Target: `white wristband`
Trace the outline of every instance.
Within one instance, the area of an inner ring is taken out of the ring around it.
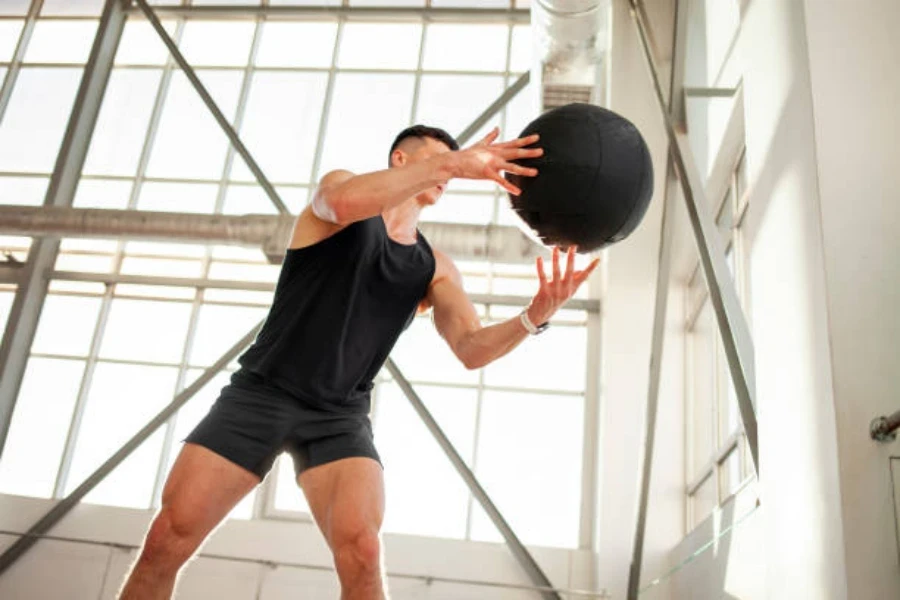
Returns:
[[[530,335],[536,335],[538,332],[538,328],[533,324],[528,316],[527,309],[521,312],[519,316],[519,320],[523,326]]]

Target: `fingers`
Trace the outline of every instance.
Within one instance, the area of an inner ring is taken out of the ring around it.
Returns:
[[[538,170],[533,168],[522,167],[522,166],[507,162],[501,165],[500,169],[504,171],[512,173],[523,176],[533,177],[538,174]]]
[[[534,158],[542,156],[544,152],[542,148],[531,148],[527,149],[515,148],[503,148],[498,151],[498,155],[507,160],[516,160],[530,158]]]
[[[547,281],[544,266],[543,258],[541,256],[537,256],[536,263],[539,281],[542,288],[547,287]]]
[[[573,274],[574,272],[575,254],[576,247],[574,245],[568,247],[567,254],[567,262],[565,276],[566,281],[572,281]]]
[[[552,253],[553,265],[553,279],[554,283],[559,282],[561,278],[560,266],[559,259],[560,251],[558,246],[554,246]]]
[[[521,194],[521,190],[506,179],[498,171],[488,168],[490,169],[486,169],[487,178],[496,182],[508,192],[517,196]]]
[[[500,132],[499,127],[494,127],[485,137],[473,146],[487,146],[492,144],[498,137]]]
[[[591,274],[600,262],[600,258],[595,258],[589,265],[589,266],[582,271],[575,273],[575,279],[576,285],[581,285]]]
[[[519,148],[530,145],[538,141],[540,137],[537,133],[532,135],[496,144],[494,144],[494,147],[501,148]]]

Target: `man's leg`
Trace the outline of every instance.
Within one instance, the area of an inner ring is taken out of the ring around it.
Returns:
[[[171,597],[179,570],[209,534],[242,498],[260,482],[259,477],[202,446],[185,443],[168,477],[162,496],[162,507],[150,526],[139,557],[120,595],[120,600],[165,600]]]
[[[372,458],[354,457],[339,460],[308,469],[297,478],[304,492],[313,515],[332,551],[342,590],[341,600],[383,600],[386,596],[382,576],[380,529],[382,524],[384,511],[384,488],[382,467]]]

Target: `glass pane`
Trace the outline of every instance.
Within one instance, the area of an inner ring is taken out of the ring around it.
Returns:
[[[438,334],[429,317],[420,317],[415,319],[399,340],[391,355],[407,377],[414,381],[461,383],[475,384],[478,380],[478,372],[466,369]],[[422,348],[427,348],[428,352],[423,352]]]
[[[414,79],[412,75],[399,74],[391,75],[381,74],[375,75],[340,73],[335,78],[334,93],[324,144],[320,175],[337,168],[345,169],[360,173],[387,168],[390,145],[398,133],[409,125]],[[371,117],[378,114],[377,120]]]
[[[120,271],[123,274],[151,276],[163,276],[172,277],[193,278],[201,276],[202,266],[200,261],[158,259],[138,257],[125,257],[122,263]]]
[[[743,480],[743,476],[741,466],[741,449],[739,443],[734,450],[732,450],[719,469],[720,481],[720,488],[723,500],[737,491]]]
[[[480,224],[486,224],[490,222],[493,211],[493,196],[469,195],[445,193],[436,204],[428,207],[422,213],[422,222],[446,222]]]
[[[375,427],[376,442],[384,467],[387,502],[385,530],[394,533],[464,538],[465,534],[469,493],[466,486],[407,399],[395,384],[381,384],[378,393]],[[465,461],[471,465],[473,447],[477,391],[417,385],[416,391]]]
[[[477,476],[511,526],[526,544],[571,548],[578,547],[578,537],[581,487],[583,398],[530,394],[484,391],[478,451]],[[473,514],[471,535],[474,540],[497,541],[503,540],[479,506]]]
[[[41,16],[62,15],[95,16],[100,16],[104,4],[104,0],[44,0],[41,12]]]
[[[108,255],[84,255],[72,253],[61,253],[58,257],[55,264],[55,270],[62,271],[90,272],[99,273],[107,273],[111,271],[112,267],[112,257]]]
[[[22,205],[37,206],[42,204],[44,199],[49,182],[49,178],[43,177],[0,177],[0,204],[17,204]]]
[[[90,20],[56,21],[48,21],[38,20],[35,26],[24,56],[24,63],[51,63],[82,64],[87,61],[97,28],[97,22]]]
[[[277,209],[265,191],[255,183],[228,185],[222,211],[225,214],[277,214]],[[306,205],[309,192],[307,187],[276,186],[276,191],[281,200],[287,207],[292,214],[298,214]],[[258,259],[261,255],[255,250],[244,248],[230,247],[231,250],[241,253],[254,252],[254,259]],[[219,258],[227,258],[223,255],[215,255]],[[222,250],[229,247],[221,246]]]
[[[725,354],[721,342],[717,341],[716,352],[718,364],[717,381],[717,395],[719,411],[719,444],[723,443],[729,436],[740,428],[742,423],[736,394]]]
[[[145,70],[117,69],[111,74],[83,172],[87,174],[118,175],[132,175],[136,173],[161,75],[161,70]]]
[[[200,310],[195,337],[193,341],[189,363],[193,366],[209,366],[216,362],[226,350],[232,346],[260,321],[266,317],[267,308],[259,308],[213,305],[203,305]]]
[[[256,58],[256,65],[264,67],[310,67],[327,68],[331,66],[337,29],[337,23],[295,22],[267,22],[264,26]]]
[[[0,290],[0,332],[5,331],[5,327],[8,319],[12,303],[14,299],[14,291]]]
[[[495,100],[503,91],[503,78],[495,76],[465,75],[422,75],[419,98],[415,121],[440,127],[457,136],[476,119],[487,106]],[[471,141],[475,142],[485,135],[493,127],[500,124],[500,117],[494,117],[474,135]]]
[[[222,176],[228,140],[209,110],[183,74],[178,72],[173,75],[147,171],[148,176],[155,177],[218,179]],[[221,110],[230,120],[233,116],[238,98],[242,73],[236,72],[202,70],[197,73],[204,85]]]
[[[689,336],[690,344],[690,403],[692,431],[692,468],[688,477],[689,481],[698,476],[711,459],[716,447],[714,424],[715,394],[715,338],[716,330],[710,301],[706,301]]]
[[[44,303],[32,348],[32,352],[67,355],[86,356],[89,351],[101,305],[101,299],[94,297],[48,295]]]
[[[247,264],[219,261],[213,261],[210,266],[208,277],[211,279],[220,279],[240,281],[250,281],[272,283],[276,282],[280,271],[281,265],[274,265],[265,263],[255,264]]]
[[[516,25],[512,27],[512,36],[510,52],[510,59],[509,70],[514,73],[528,71],[533,65],[533,41],[530,25]]]
[[[2,461],[0,461],[0,493],[50,498],[52,494],[84,368],[84,362],[80,361],[36,358],[30,358],[28,363],[13,415]]]
[[[289,455],[283,454],[277,461],[275,468],[277,477],[275,486],[274,509],[281,511],[291,511],[303,513],[309,513],[309,507],[304,495],[295,480],[295,472],[293,462]]]
[[[164,65],[169,57],[169,51],[151,24],[143,19],[129,19],[126,23],[115,59],[115,64],[146,65]],[[163,26],[172,37],[175,33],[175,21],[162,21]]]
[[[180,48],[188,63],[194,66],[244,66],[248,64],[250,50],[255,29],[255,22],[238,20],[229,22],[201,21],[194,20],[186,22]]]
[[[519,136],[526,126],[539,115],[538,101],[539,97],[533,84],[529,83],[508,103],[505,109],[505,123],[504,138],[513,139]],[[507,87],[514,83],[515,78],[509,78],[506,83]]]
[[[242,139],[266,176],[272,181],[304,183],[309,181],[317,142],[328,75],[307,73],[262,73],[255,74],[251,88],[241,133]],[[246,180],[256,180],[241,157],[236,157],[231,179]]]
[[[144,182],[140,189],[140,193],[136,209],[151,211],[198,213],[210,213],[214,212],[218,190],[218,184],[161,182]]]
[[[133,184],[131,181],[82,179],[79,183],[74,200],[73,206],[77,208],[126,209]]]
[[[711,514],[717,504],[715,484],[715,478],[710,476],[701,485],[696,492],[692,499],[693,526],[696,526]]]
[[[0,15],[10,15],[23,16],[26,14],[31,3],[31,0],[5,0],[0,3]]]
[[[584,391],[586,379],[586,361],[587,337],[585,327],[553,327],[538,338],[525,340],[522,346],[515,349],[507,355],[485,367],[485,385],[573,391]]]
[[[418,63],[419,47],[421,36],[421,24],[362,23],[352,22],[345,24],[342,33],[340,50],[338,56],[338,66],[342,68],[409,69],[415,69]]]
[[[190,303],[160,302],[123,299],[115,299],[112,303],[99,355],[103,358],[175,363],[181,360],[191,309]]]
[[[2,20],[0,23],[0,62],[7,62],[11,61],[15,51],[24,22],[23,20]],[[3,14],[3,8],[0,8],[0,14]]]
[[[509,26],[500,24],[430,24],[427,30],[423,68],[429,70],[490,71],[502,71],[506,70],[507,49],[509,34]],[[471,42],[478,39],[476,45]]]
[[[456,7],[463,8],[508,8],[511,0],[432,0],[432,6],[437,7],[441,7],[452,8]]]
[[[66,486],[66,493],[70,492],[143,426],[173,398],[177,369],[105,363],[97,363],[93,377],[73,457],[70,474]],[[149,507],[154,483],[157,474],[164,433],[160,429],[142,445],[85,498],[85,502],[144,508]]]
[[[81,75],[81,69],[55,68],[23,68],[18,77],[4,118],[0,124],[0,170],[8,171],[50,173],[53,168]]]

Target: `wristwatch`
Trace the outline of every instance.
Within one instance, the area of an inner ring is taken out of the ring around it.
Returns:
[[[532,323],[527,313],[527,308],[519,314],[519,320],[530,335],[537,335],[547,330],[550,325],[548,321],[536,326]]]

